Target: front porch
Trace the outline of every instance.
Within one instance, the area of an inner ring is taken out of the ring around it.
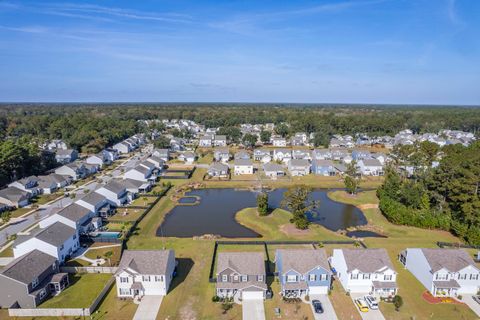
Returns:
[[[433,290],[432,292],[433,296],[438,297],[453,297],[457,295],[457,292],[460,287],[460,286],[456,280],[449,280],[447,281],[434,281],[433,284]]]
[[[372,286],[372,290],[374,295],[381,297],[391,297],[396,295],[398,289],[396,283],[394,282],[374,281],[373,280]]]

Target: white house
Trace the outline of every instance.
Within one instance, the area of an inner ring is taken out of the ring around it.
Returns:
[[[146,167],[141,165],[137,165],[137,166],[131,169],[124,173],[124,179],[130,179],[145,182],[151,179],[152,170]]]
[[[158,157],[164,161],[167,162],[169,160],[170,154],[168,149],[154,149],[152,153],[152,156],[154,156]]]
[[[214,159],[216,160],[214,161],[227,163],[230,159],[230,155],[229,150],[228,148],[216,148],[214,151]]]
[[[292,157],[292,153],[290,149],[274,149],[273,156],[273,160],[277,161],[281,161],[286,164],[289,162]]]
[[[133,149],[132,145],[124,141],[121,142],[116,144],[111,148],[117,151],[118,153],[122,154],[126,154],[132,151],[133,151]]]
[[[89,164],[97,165],[100,167],[104,166],[102,165],[107,165],[111,163],[110,159],[107,153],[103,151],[102,152],[90,156],[86,159],[86,163]]]
[[[23,207],[29,204],[29,200],[31,196],[31,194],[30,193],[20,189],[13,187],[6,187],[8,188],[1,189],[0,192],[0,204],[3,204],[9,207],[14,207],[18,208]]]
[[[360,160],[357,164],[358,167],[361,174],[364,175],[375,176],[379,176],[383,175],[383,167],[380,161],[376,159],[363,159],[365,160]]]
[[[209,134],[208,134],[201,136],[199,139],[199,147],[212,147],[213,135]]]
[[[121,298],[140,298],[144,296],[157,295],[165,296],[167,293],[172,280],[176,264],[175,259],[175,255],[173,250],[124,250],[118,269],[115,275],[117,291],[117,296]]]
[[[305,159],[290,159],[288,163],[288,169],[291,175],[294,176],[304,176],[309,174],[310,172],[310,168],[311,166],[309,161]]]
[[[213,145],[216,146],[221,147],[225,147],[227,144],[227,139],[226,135],[215,135],[214,139],[213,140]]]
[[[265,163],[263,166],[264,174],[268,177],[275,179],[280,176],[285,176],[285,169],[280,165],[276,163],[270,163]]]
[[[23,178],[19,180],[17,180],[7,185],[10,187],[14,187],[29,193],[31,194],[31,197],[35,196],[40,193],[40,191],[38,187],[38,184],[39,178],[35,176],[28,176],[30,177]]]
[[[88,232],[91,228],[90,224],[91,220],[95,215],[94,212],[76,203],[74,203],[64,208],[59,211],[52,214],[39,222],[40,228],[46,228],[51,225],[57,222],[60,222],[69,226],[76,229],[79,234]]]
[[[396,278],[397,274],[385,249],[334,249],[330,262],[332,268],[346,292],[372,294],[379,296],[391,296],[395,295],[397,291]]]
[[[70,163],[55,169],[55,173],[63,176],[67,176],[71,177],[74,181],[85,178],[89,173],[89,172],[82,163]]]
[[[124,204],[129,200],[127,191],[125,185],[115,180],[112,180],[106,184],[95,191],[96,192],[106,197],[106,198],[112,205],[116,206],[120,206]]]
[[[249,159],[238,159],[234,161],[234,174],[236,175],[240,175],[253,174],[254,170],[252,161]]]
[[[79,248],[79,238],[76,229],[60,222],[57,222],[43,229],[40,229],[30,235],[18,237],[13,247],[14,258],[17,258],[34,250],[38,250],[54,257],[62,263],[73,253]]]
[[[272,139],[272,143],[274,147],[286,147],[287,145],[287,140],[285,138],[277,137]]]
[[[476,294],[480,289],[480,270],[468,253],[464,250],[460,249],[444,249],[408,248],[399,255],[399,260],[424,286],[433,296],[454,296],[464,294]]]
[[[180,155],[179,155],[178,159],[184,161],[186,165],[187,164],[193,164],[195,160],[195,154],[192,152],[185,152]]]
[[[155,166],[155,169],[160,170],[164,167],[165,164],[165,160],[157,156],[156,156],[153,155],[148,158],[145,160],[151,163]]]
[[[95,213],[99,213],[100,209],[109,204],[106,197],[99,193],[95,192],[92,191],[80,199],[75,202],[77,204],[82,206]]]

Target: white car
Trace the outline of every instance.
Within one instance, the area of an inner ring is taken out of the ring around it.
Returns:
[[[372,296],[365,296],[364,299],[367,304],[368,305],[370,309],[375,310],[379,308],[377,300]]]

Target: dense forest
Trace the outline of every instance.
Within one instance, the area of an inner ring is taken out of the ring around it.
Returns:
[[[427,143],[422,145],[400,147],[393,151],[395,162],[386,168],[385,180],[383,186],[377,190],[380,201],[380,208],[384,215],[393,223],[428,228],[442,229],[450,231],[473,245],[480,245],[480,141],[466,147],[455,145],[446,146],[438,153],[441,157],[439,165],[433,168],[427,166],[435,157],[439,148]],[[413,166],[414,170],[409,174],[403,169],[409,166]]]

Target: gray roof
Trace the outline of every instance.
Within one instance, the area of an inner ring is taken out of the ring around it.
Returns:
[[[215,138],[213,139],[218,140],[226,140],[226,135],[215,135]]]
[[[105,185],[102,187],[116,194],[120,194],[121,193],[126,189],[124,184],[120,182],[115,180],[112,180]]]
[[[363,161],[364,165],[369,166],[380,166],[380,167],[382,166],[381,162],[377,159],[365,159],[360,161]]]
[[[107,199],[106,198],[106,197],[96,192],[92,192],[92,191],[80,199],[89,204],[95,205]]]
[[[163,163],[164,161],[163,159],[157,156],[151,155],[153,156],[150,156],[147,160],[149,163],[150,161],[151,160],[152,160],[159,163]]]
[[[57,155],[66,156],[70,156],[74,151],[73,149],[58,149],[56,152]]]
[[[155,165],[151,162],[146,160],[144,161],[143,161],[139,164],[145,167],[148,167],[150,169],[155,169]]]
[[[139,172],[145,175],[146,173],[147,175],[150,171],[151,170],[141,165],[137,165],[137,166],[130,170],[134,170]]]
[[[310,164],[308,160],[304,159],[291,159],[289,165],[289,166],[294,167],[310,167]]]
[[[217,259],[217,274],[229,268],[241,274],[252,275],[265,275],[265,263],[264,256],[263,252],[219,252]]]
[[[276,163],[270,162],[263,165],[264,172],[265,171],[273,171],[277,172],[281,171],[285,171],[285,169],[280,165]]]
[[[0,197],[5,198],[11,201],[15,202],[19,202],[21,201],[29,198],[29,193],[20,189],[13,187],[8,187],[0,190]]]
[[[341,249],[343,253],[347,266],[347,270],[350,271],[357,269],[364,273],[369,273],[377,271],[385,267],[395,270],[388,255],[386,250],[382,248],[376,249]]]
[[[73,237],[76,233],[76,229],[70,227],[65,224],[60,222],[56,222],[46,228],[37,230],[37,231],[29,235],[24,238],[19,239],[19,241],[15,244],[19,244],[28,240],[32,238],[36,238],[40,240],[55,246],[58,247],[65,243],[69,238]]]
[[[210,172],[210,170],[221,171],[228,171],[229,167],[228,165],[219,162],[215,162],[211,164],[208,169]]]
[[[58,214],[67,218],[70,220],[77,222],[78,221],[87,215],[91,212],[90,210],[82,206],[75,203],[74,203],[59,211]]]
[[[451,272],[457,272],[470,265],[475,266],[474,261],[466,251],[461,249],[429,249],[423,248],[422,251],[433,272],[435,272],[443,268],[447,269]]]
[[[292,269],[302,274],[305,274],[311,270],[319,266],[328,271],[331,271],[328,263],[326,251],[323,249],[319,249],[315,250],[311,249],[278,249],[276,253],[281,255],[282,271],[285,273]]]
[[[122,256],[117,273],[118,273],[129,268],[141,274],[154,275],[166,275],[170,254],[174,250],[125,250]]]
[[[334,166],[334,164],[332,160],[323,160],[319,159],[317,160],[313,160],[313,162],[317,165],[315,166],[322,167]]]
[[[123,182],[122,183],[127,189],[132,188],[137,188],[141,187],[144,183],[144,182],[136,180],[130,179],[125,179],[121,181]]]
[[[42,252],[38,250],[34,250],[29,253],[18,258],[9,263],[4,269],[0,271],[0,274],[23,283],[28,284],[39,277],[43,272],[48,269],[52,270],[52,265],[56,262],[56,258],[48,254]]]
[[[234,161],[234,165],[237,166],[249,166],[253,165],[252,161],[249,159],[237,159]]]

